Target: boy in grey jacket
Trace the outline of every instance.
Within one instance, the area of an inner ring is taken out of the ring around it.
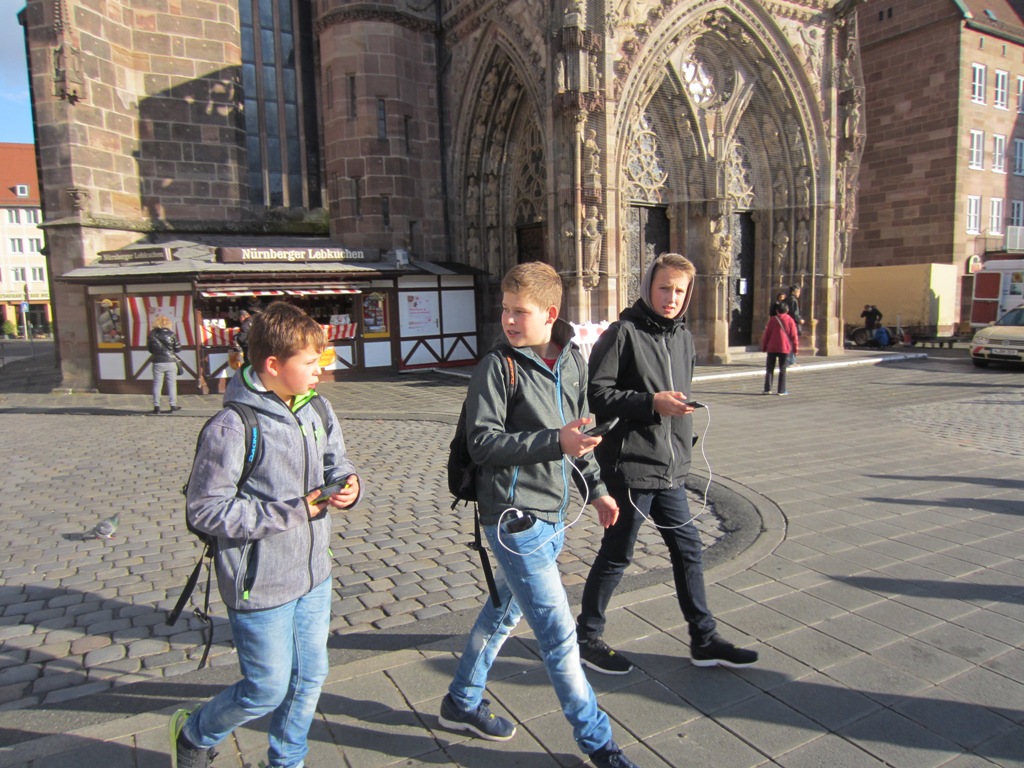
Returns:
[[[500,648],[523,615],[535,634],[547,672],[579,746],[598,768],[637,768],[613,741],[608,716],[598,708],[595,696],[581,669],[572,616],[556,562],[564,541],[564,520],[570,501],[570,477],[596,508],[602,526],[613,525],[619,511],[599,478],[591,453],[602,439],[580,432],[589,422],[586,398],[586,366],[578,350],[571,344],[572,326],[557,317],[562,296],[561,278],[549,265],[536,262],[516,265],[503,279],[502,325],[506,340],[482,360],[472,375],[466,400],[467,435],[471,457],[479,467],[476,482],[480,520],[497,564],[495,578],[500,605],[487,601],[468,638],[457,672],[441,705],[440,724],[447,728],[469,731],[488,740],[508,740],[517,730],[509,720],[491,713],[483,697],[489,671]],[[505,356],[512,357],[517,383],[512,403],[508,403],[509,372]]]
[[[219,589],[227,609],[243,678],[194,711],[178,710],[170,723],[175,768],[208,768],[215,746],[240,725],[271,712],[268,755],[270,768],[298,768],[308,751],[307,736],[328,669],[327,648],[331,603],[330,508],[350,509],[360,497],[360,483],[346,452],[340,424],[329,405],[325,424],[311,404],[321,370],[318,362],[326,343],[323,329],[302,311],[284,302],[275,302],[253,322],[249,345],[251,360],[228,384],[224,402],[245,402],[256,410],[262,435],[263,455],[242,487],[238,487],[244,464],[245,436],[239,415],[227,407],[212,419],[199,440],[187,493],[187,517],[193,527],[216,538],[215,561]],[[340,482],[341,488],[318,504],[321,488]]]

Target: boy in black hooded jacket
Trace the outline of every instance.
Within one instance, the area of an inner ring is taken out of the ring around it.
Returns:
[[[595,449],[603,480],[620,508],[618,520],[607,529],[585,585],[577,628],[582,664],[605,674],[627,674],[634,665],[602,641],[608,603],[632,557],[637,534],[646,517],[651,519],[660,529],[670,553],[679,604],[689,627],[691,656],[694,665],[741,667],[755,663],[759,655],[753,651],[740,649],[720,637],[707,604],[702,565],[702,544],[688,508],[685,484],[691,461],[693,407],[686,404],[696,357],[690,332],[685,328],[684,315],[691,298],[696,271],[692,262],[678,254],[663,254],[651,263],[641,283],[641,298],[601,334],[590,356],[589,405],[600,422],[616,417],[621,420]]]

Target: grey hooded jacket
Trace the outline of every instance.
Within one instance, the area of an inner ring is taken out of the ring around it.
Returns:
[[[690,469],[693,427],[692,415],[665,418],[654,409],[654,394],[661,391],[680,391],[689,396],[696,357],[691,334],[685,327],[684,316],[692,296],[692,285],[676,318],[665,318],[651,308],[649,299],[653,274],[650,267],[642,280],[641,298],[600,335],[590,355],[589,402],[595,414],[603,421],[617,416],[620,421],[595,450],[603,480],[612,488],[628,487],[649,490],[664,490],[681,487]]]
[[[263,456],[242,488],[236,488],[243,469],[244,434],[240,417],[229,408],[212,417],[199,442],[186,495],[187,518],[194,527],[217,538],[215,562],[221,597],[230,609],[245,611],[277,607],[303,596],[331,575],[331,563],[328,548],[331,532],[330,512],[310,520],[304,496],[310,491],[344,479],[356,472],[347,457],[341,428],[332,408],[328,407],[328,424],[322,424],[309,399],[320,396],[314,392],[296,399],[293,411],[275,394],[265,390],[250,365],[245,367],[229,381],[223,402],[245,402],[256,409],[262,434]]]
[[[577,418],[589,415],[586,398],[586,364],[572,340],[572,326],[559,318],[555,323],[551,339],[563,348],[552,370],[529,348],[514,348],[503,341],[494,346],[497,354],[487,354],[474,370],[466,397],[467,427],[470,455],[479,467],[476,481],[481,525],[496,525],[504,509],[513,507],[550,522],[564,519],[570,499],[570,480],[589,493],[590,501],[607,493],[591,453],[574,461],[586,480],[585,486],[560,447],[559,429]],[[514,398],[507,408],[509,377],[506,355],[512,356],[518,379]]]

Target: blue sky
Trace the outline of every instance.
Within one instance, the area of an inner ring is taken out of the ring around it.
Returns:
[[[34,139],[32,128],[23,31],[17,20],[17,14],[25,5],[24,0],[0,0],[0,114],[3,118],[0,122],[0,142],[32,143]]]

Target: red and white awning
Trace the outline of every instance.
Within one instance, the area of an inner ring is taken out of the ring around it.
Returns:
[[[362,291],[358,289],[344,287],[346,288],[330,288],[308,289],[290,289],[286,290],[287,295],[294,296],[321,295],[354,294],[358,294]]]
[[[224,297],[228,298],[260,296],[281,296],[287,293],[283,290],[239,290],[237,291],[200,291],[200,296],[207,298],[220,298]]]

